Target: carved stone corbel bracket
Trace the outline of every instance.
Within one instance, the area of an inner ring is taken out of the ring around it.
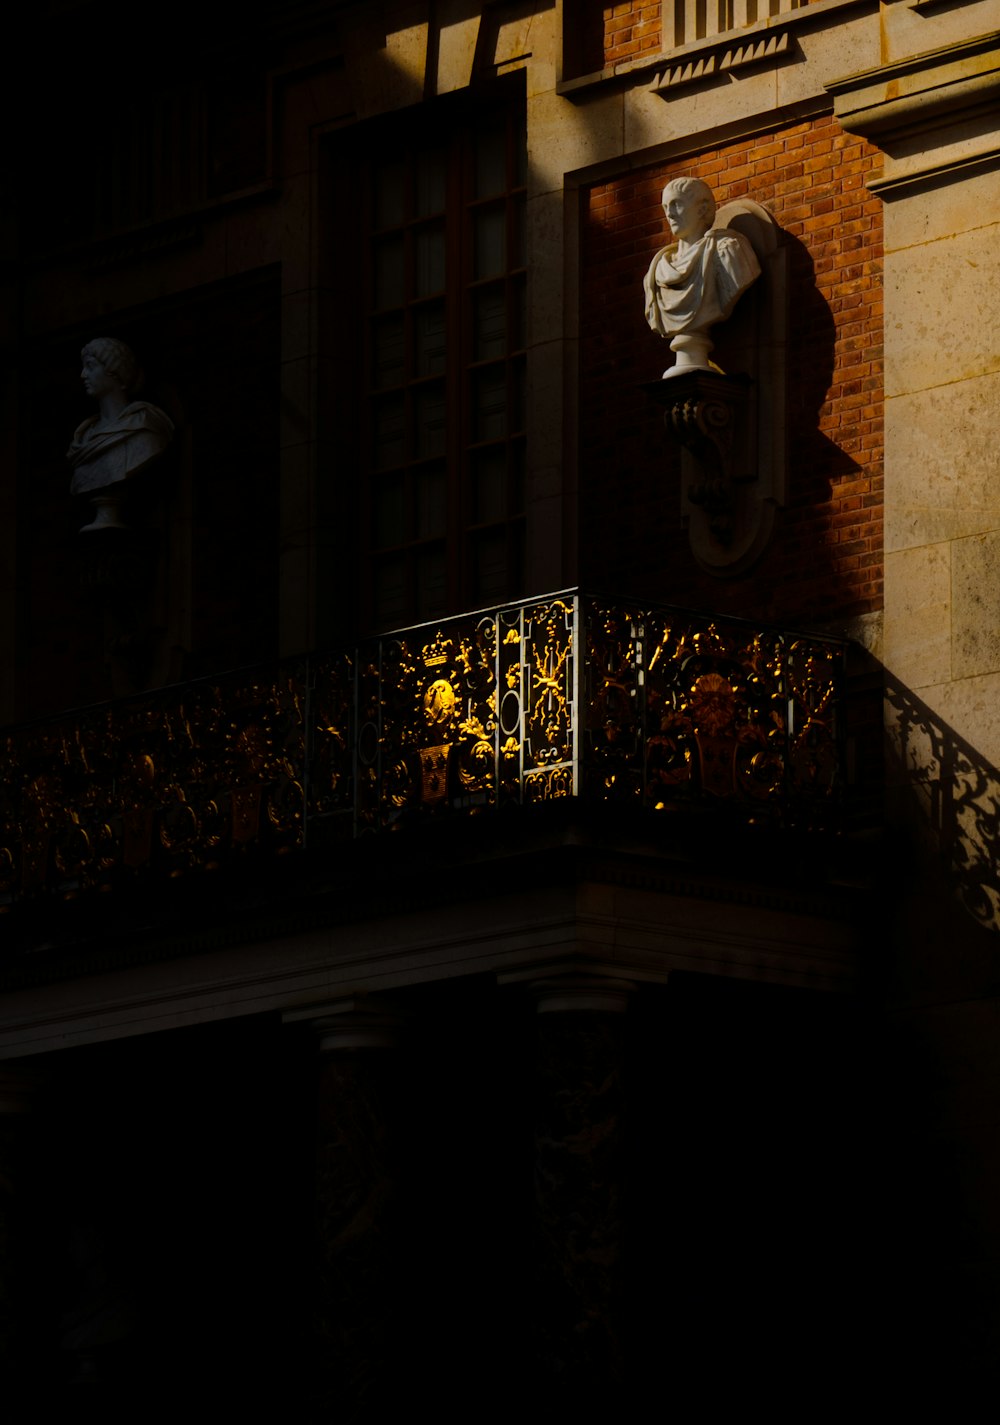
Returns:
[[[745,464],[745,438],[746,381],[702,372],[693,372],[673,379],[657,395],[664,398],[664,419],[667,430],[689,457],[685,462],[683,498],[705,517],[712,538],[725,549],[733,542],[738,491],[734,482],[740,478]]]
[[[665,426],[670,437],[682,448],[681,509],[688,522],[692,549],[700,564],[716,573],[738,572],[757,556],[771,529],[756,489],[756,404],[749,378],[693,370],[670,380],[648,383],[645,388],[663,409]]]

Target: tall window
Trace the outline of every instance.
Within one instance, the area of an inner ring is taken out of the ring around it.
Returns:
[[[360,452],[363,470],[360,510],[364,620],[379,630],[504,600],[522,592],[525,338],[525,137],[522,117],[504,107],[474,114],[462,128],[394,129],[392,141],[373,144],[363,178],[366,251]]]

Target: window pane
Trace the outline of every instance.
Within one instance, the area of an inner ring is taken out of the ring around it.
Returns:
[[[526,204],[523,196],[513,199],[513,234],[512,238],[514,250],[511,254],[509,265],[512,269],[527,266]]]
[[[474,372],[472,379],[474,441],[486,441],[504,437],[507,429],[507,418],[506,369],[503,364]]]
[[[375,274],[375,309],[384,309],[400,305],[403,301],[404,287],[403,240],[401,236],[376,241],[374,258]]]
[[[375,322],[374,327],[372,370],[373,384],[377,390],[402,383],[405,376],[404,343],[404,317],[400,314]]]
[[[403,543],[405,538],[405,523],[404,480],[402,475],[381,480],[376,489],[374,505],[374,541],[376,546],[383,548]]]
[[[405,168],[402,160],[389,160],[379,165],[374,176],[375,210],[375,228],[380,229],[401,225],[404,218]]]
[[[425,296],[443,290],[445,283],[445,232],[443,224],[419,229],[416,235],[416,296]]]
[[[444,467],[434,467],[418,472],[416,485],[417,507],[417,537],[423,539],[442,536],[446,533],[447,515],[447,485]]]
[[[444,382],[435,382],[430,386],[419,388],[414,394],[415,447],[418,459],[444,454],[446,411]]]
[[[496,274],[504,270],[505,238],[505,210],[503,206],[474,211],[474,275],[478,278]]]
[[[397,142],[373,157],[368,185],[371,196],[365,222],[372,274],[365,298],[368,324],[363,425],[368,433],[360,556],[364,570],[366,616],[385,629],[445,616],[458,595],[464,607],[501,601],[516,591],[523,530],[523,494],[526,319],[524,222],[526,167],[525,126],[497,108],[491,116],[419,130],[412,115],[402,115]]]
[[[383,469],[402,463],[405,456],[404,401],[402,394],[380,397],[374,404],[374,423],[373,440],[376,469]]]
[[[405,557],[397,555],[378,561],[374,575],[374,608],[376,624],[382,630],[397,627],[407,620],[408,606]]]
[[[416,216],[424,217],[444,211],[446,202],[447,155],[445,149],[430,149],[418,155],[416,167]]]
[[[483,360],[503,356],[506,349],[506,311],[505,290],[502,283],[489,288],[477,290],[473,295],[473,360]]]
[[[513,137],[514,181],[514,186],[524,188],[527,184],[527,154],[526,135],[523,120],[515,125]]]
[[[506,191],[506,126],[502,124],[491,129],[481,131],[476,137],[475,156],[475,197],[489,196]]]
[[[444,371],[446,352],[445,303],[440,301],[416,309],[414,323],[416,370],[418,376],[436,375]]]
[[[521,512],[524,507],[525,446],[523,441],[514,441],[508,448],[508,491],[511,510]]]
[[[525,418],[526,370],[524,357],[511,362],[511,401],[510,424],[511,431],[523,431]]]
[[[506,529],[502,528],[478,533],[474,536],[471,550],[472,582],[476,603],[483,604],[502,602],[506,596],[508,584]]]
[[[511,333],[509,347],[511,351],[524,349],[527,344],[527,318],[526,285],[525,277],[513,281],[513,289],[512,312],[514,327]]]
[[[444,613],[446,609],[447,598],[446,561],[443,547],[437,545],[419,551],[417,558],[417,613],[419,619],[429,619]]]
[[[516,597],[524,592],[525,542],[525,528],[523,520],[508,526],[508,562],[507,573],[508,585],[504,598]]]
[[[472,521],[478,524],[498,522],[506,517],[507,451],[505,445],[472,452]]]

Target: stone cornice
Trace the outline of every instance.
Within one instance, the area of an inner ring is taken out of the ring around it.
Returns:
[[[945,116],[953,122],[995,106],[1000,94],[1000,32],[993,32],[976,38],[843,77],[825,86],[834,98],[834,113],[846,130],[884,143],[930,130],[938,130]]]

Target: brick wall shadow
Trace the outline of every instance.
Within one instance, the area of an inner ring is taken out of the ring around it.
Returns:
[[[817,267],[823,258],[786,230],[781,236],[788,262],[788,330],[786,376],[787,423],[788,429],[789,505],[808,507],[829,502],[837,482],[863,468],[844,438],[847,421],[833,433],[824,427],[824,419],[839,387],[836,350],[837,330],[829,296],[822,292],[817,281]]]

